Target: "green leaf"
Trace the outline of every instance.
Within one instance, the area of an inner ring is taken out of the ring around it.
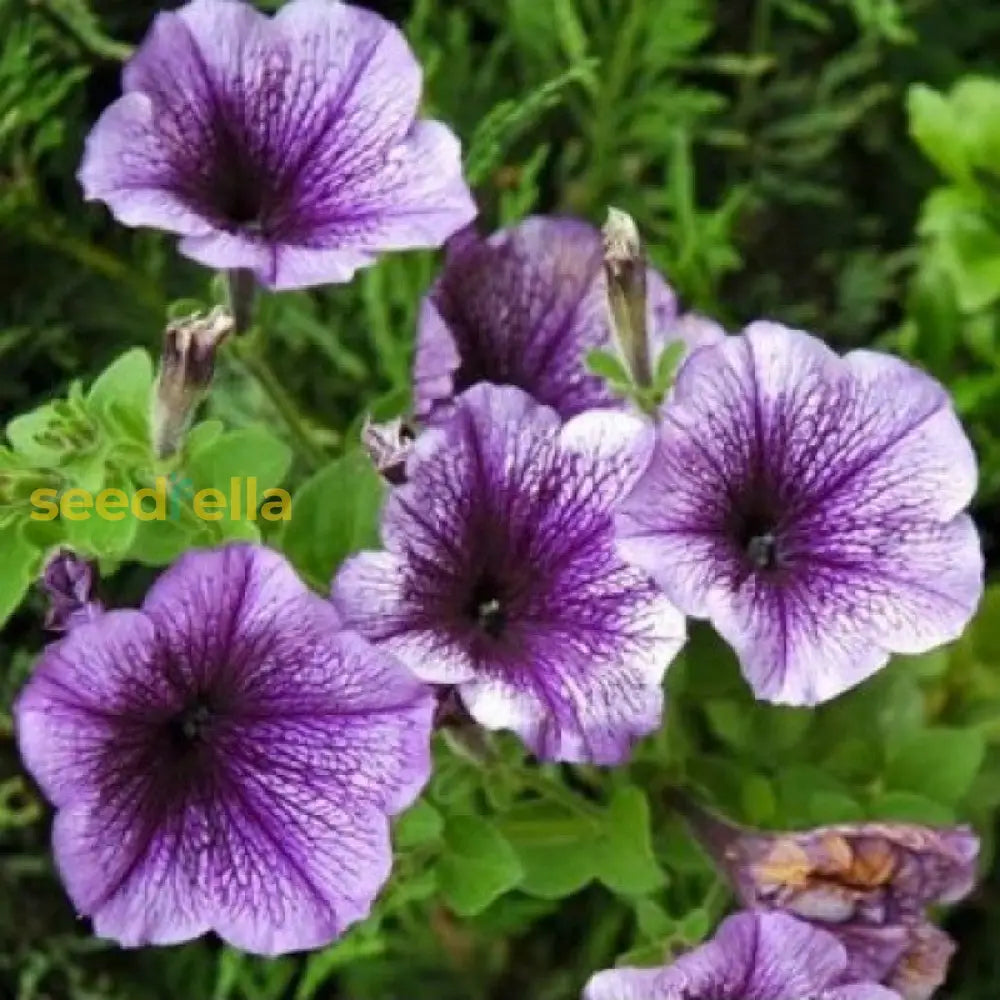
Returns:
[[[4,624],[22,601],[38,570],[41,559],[41,553],[22,536],[19,524],[13,522],[0,529],[0,603],[0,625]]]
[[[970,629],[970,635],[976,656],[985,664],[1000,665],[1000,586],[994,585],[986,589]]]
[[[938,727],[920,730],[897,743],[889,760],[885,781],[889,789],[915,793],[942,804],[954,805],[966,794],[982,763],[985,751],[984,740],[980,733],[973,730]]]
[[[5,431],[7,438],[14,449],[30,461],[39,465],[59,465],[64,454],[69,449],[60,440],[52,437],[53,431],[58,427],[59,419],[53,406],[49,404],[13,418],[6,426]]]
[[[360,549],[378,545],[378,522],[384,485],[365,453],[354,451],[336,460],[318,471],[303,484],[293,497],[291,520],[286,524],[282,536],[282,547],[295,566],[307,577],[325,585],[346,556]]]
[[[151,566],[160,566],[168,564],[187,549],[199,544],[200,537],[198,528],[185,522],[166,520],[140,522],[127,556],[129,560]],[[206,536],[201,544],[211,544]]]
[[[969,176],[969,167],[964,157],[960,132],[960,124],[956,121],[953,111],[944,95],[922,84],[910,86],[907,96],[907,109],[910,135],[924,153],[945,176],[955,180],[961,180]]]
[[[664,884],[665,876],[656,859],[652,847],[649,806],[645,795],[639,788],[629,786],[616,791],[609,805],[604,836],[595,848],[597,878],[614,891],[627,896],[643,895],[656,890]]]
[[[819,825],[855,822],[860,822],[865,819],[865,812],[861,805],[849,795],[836,792],[818,791],[811,797],[809,805],[809,818],[812,823]]]
[[[91,386],[86,398],[89,409],[95,414],[104,415],[112,414],[115,409],[126,409],[141,413],[145,416],[148,412],[153,381],[153,365],[145,349],[135,348],[122,355],[100,374]]]
[[[670,388],[677,369],[684,355],[687,345],[682,341],[676,341],[667,345],[662,351],[656,363],[656,369],[653,382],[653,387],[657,394],[661,396]]]
[[[740,701],[727,699],[712,699],[704,703],[704,709],[707,721],[713,733],[730,746],[736,749],[744,747],[747,743],[753,721],[753,714],[747,711],[746,705]]]
[[[593,349],[587,352],[585,360],[588,371],[612,383],[627,385],[631,384],[631,376],[621,359],[611,352],[599,349]]]
[[[444,825],[443,819],[439,811],[425,799],[421,798],[394,821],[394,842],[398,848],[409,848],[437,840],[440,836]]]
[[[575,893],[596,877],[597,853],[602,831],[600,825],[550,803],[539,801],[514,806],[499,822],[499,827],[515,851],[524,870],[524,877],[519,889],[540,899],[560,899]]]
[[[872,819],[916,823],[927,825],[949,825],[955,822],[956,814],[952,808],[923,796],[906,792],[894,792],[890,791],[879,796],[872,809]]]
[[[66,537],[74,549],[101,557],[115,559],[123,557],[134,543],[140,522],[135,517],[131,508],[131,501],[134,491],[132,483],[125,477],[116,474],[107,480],[105,488],[122,490],[125,495],[126,503],[124,509],[119,509],[117,505],[108,506],[100,490],[95,492],[93,505],[88,512],[89,516],[82,520],[65,521]]]
[[[439,864],[439,885],[445,900],[457,915],[467,917],[479,914],[501,895],[517,887],[524,875],[523,867],[512,847],[494,825],[476,816],[459,816],[448,819],[444,838],[447,849]]]
[[[472,186],[482,184],[502,162],[507,151],[520,135],[536,123],[546,111],[560,103],[564,92],[572,83],[581,82],[587,87],[594,82],[595,60],[587,60],[569,69],[516,100],[502,100],[481,117],[468,145],[465,160],[465,176]]]
[[[291,465],[292,453],[290,447],[264,427],[258,426],[224,433],[192,453],[187,463],[187,471],[195,490],[210,488],[221,489],[228,498],[232,478],[240,479],[242,489],[251,477],[257,481],[256,493],[259,498],[267,490],[281,485]]]

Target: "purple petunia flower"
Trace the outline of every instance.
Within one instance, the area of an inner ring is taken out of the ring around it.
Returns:
[[[262,547],[240,544],[187,554],[161,576],[138,611],[109,611],[48,647],[16,706],[17,737],[26,765],[55,806],[54,847],[58,868],[78,912],[93,919],[96,932],[128,946],[182,942],[211,930],[241,949],[270,955],[325,944],[366,914],[390,870],[389,818],[410,803],[428,778],[432,696],[393,660],[341,626],[330,603],[307,591],[283,557]]]
[[[271,19],[239,0],[195,0],[174,12],[162,13],[123,74],[124,95],[105,111],[88,139],[80,177],[87,198],[105,201],[119,220],[127,225],[155,227],[182,235],[181,252],[215,269],[251,269],[264,285],[282,289],[345,281],[385,251],[438,245],[475,216],[475,206],[461,175],[459,142],[443,124],[416,118],[421,87],[421,70],[401,33],[375,13],[334,0],[291,0]]]
[[[470,715],[488,729],[514,729],[540,758],[608,763],[624,760],[633,739],[657,727],[662,711],[661,677],[685,638],[683,619],[642,573],[626,567],[613,551],[612,510],[643,468],[653,431],[637,417],[616,410],[593,411],[562,425],[557,414],[518,389],[481,384],[458,398],[450,418],[418,437],[407,466],[408,482],[390,492],[383,515],[383,552],[362,553],[347,562],[334,582],[333,596],[347,623],[395,655],[425,681],[456,686]]]
[[[928,906],[957,902],[969,894],[976,882],[979,839],[969,827],[932,828],[913,824],[875,822],[827,826],[800,832],[765,832],[742,828],[704,810],[684,795],[673,795],[670,801],[686,817],[699,841],[732,884],[743,906],[783,911],[829,930],[846,947],[852,978],[879,981],[898,991],[907,1000],[926,1000],[944,980],[954,947],[949,936],[926,921]]]
[[[568,418],[595,407],[621,406],[601,379],[588,373],[584,359],[590,348],[614,349],[603,264],[604,252],[601,232],[583,221],[566,218],[533,217],[484,239],[469,229],[450,240],[445,268],[425,300],[420,319],[414,373],[416,414],[425,420],[441,410],[456,395],[480,381],[517,386]],[[653,364],[666,345],[680,340],[690,349],[719,340],[724,334],[718,324],[693,314],[679,316],[676,296],[658,273],[650,269],[647,278],[647,320]]]
[[[585,1000],[764,1000],[899,1000],[896,993],[872,982],[852,980],[848,977],[847,955],[834,936],[784,914],[747,911],[724,920],[714,938],[661,969],[622,968],[600,972],[591,979],[584,992]]]
[[[657,448],[646,473],[619,513],[620,549],[626,559],[654,576],[671,599],[688,615],[708,619],[737,652],[744,672],[759,699],[806,706],[830,699],[879,670],[893,653],[920,653],[957,637],[973,613],[983,588],[983,559],[975,527],[963,512],[976,487],[976,461],[944,389],[934,380],[896,358],[860,350],[840,358],[812,336],[771,323],[754,323],[741,335],[694,353],[681,369],[664,410]]]

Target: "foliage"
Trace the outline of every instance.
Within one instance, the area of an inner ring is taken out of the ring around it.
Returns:
[[[168,302],[209,305],[219,293],[159,235],[115,227],[102,209],[83,205],[73,176],[87,128],[116,93],[120,62],[148,25],[155,5],[101,0],[0,0],[0,406],[6,427],[0,472],[0,651],[0,996],[94,1000],[310,1000],[314,998],[476,1000],[520,994],[539,1000],[574,998],[587,975],[625,953],[636,962],[653,961],[710,933],[729,898],[666,804],[666,790],[683,779],[735,819],[775,828],[872,817],[976,823],[994,873],[992,838],[1000,802],[1000,589],[994,585],[968,635],[949,649],[896,662],[869,684],[814,712],[753,703],[727,648],[700,627],[669,676],[669,718],[623,770],[535,765],[513,739],[469,733],[437,738],[435,776],[423,799],[396,823],[397,868],[372,917],[328,950],[264,962],[203,942],[168,950],[117,952],[78,926],[50,867],[47,812],[17,765],[8,709],[42,641],[40,600],[30,587],[47,549],[64,541],[99,559],[106,594],[125,603],[181,550],[231,537],[265,538],[283,546],[304,576],[320,590],[347,553],[373,543],[382,487],[355,448],[361,416],[404,412],[417,308],[438,264],[432,254],[393,255],[346,287],[262,298],[252,354],[224,351],[207,411],[176,460],[160,464],[149,450],[149,393]],[[428,110],[456,127],[489,229],[534,212],[573,212],[598,222],[612,203],[639,219],[654,259],[689,303],[733,326],[763,314],[811,328],[841,348],[888,345],[946,382],[979,449],[983,477],[976,512],[995,576],[1000,512],[1000,76],[980,59],[1000,48],[1000,8],[987,0],[628,0],[415,0],[380,6],[403,24],[426,69]],[[166,476],[177,515],[166,522],[31,519],[31,491],[147,487]],[[993,996],[1000,971],[994,941],[1000,905],[987,889],[952,919],[963,944],[949,997],[971,1000]],[[236,472],[293,493],[293,521],[201,520],[189,513],[193,490],[228,487]],[[261,351],[325,456],[319,468],[294,447],[272,399],[248,375]],[[613,355],[594,355],[593,370],[624,384]],[[659,391],[672,377],[672,357],[659,374]]]

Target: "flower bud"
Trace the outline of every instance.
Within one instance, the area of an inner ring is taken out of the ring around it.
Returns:
[[[234,328],[232,315],[218,306],[206,315],[195,315],[169,324],[165,331],[163,349],[152,408],[153,447],[157,458],[167,458],[178,449],[197,407],[204,397],[211,382],[217,349]]]
[[[102,602],[92,599],[93,579],[93,564],[83,559],[70,549],[62,548],[53,552],[45,564],[41,579],[41,584],[49,600],[44,626],[48,631],[65,632],[82,623],[96,619],[103,611]]]
[[[405,480],[405,466],[415,438],[413,431],[403,418],[398,417],[383,423],[375,423],[367,416],[361,430],[361,442],[376,469],[390,485],[401,485]]]
[[[635,221],[627,213],[610,207],[603,230],[604,246],[604,270],[607,284],[608,306],[617,343],[636,385],[647,388],[653,381],[649,354],[647,320],[647,262],[641,239]]]

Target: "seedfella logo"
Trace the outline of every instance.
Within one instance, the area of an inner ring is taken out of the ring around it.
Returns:
[[[151,487],[143,487],[130,494],[120,488],[106,488],[95,493],[79,488],[71,488],[60,492],[53,488],[39,488],[31,494],[31,520],[50,521],[59,517],[68,521],[84,521],[94,517],[109,521],[121,521],[130,515],[140,521],[178,520],[184,510],[191,510],[196,517],[204,521],[243,520],[287,521],[291,519],[292,503],[290,494],[285,489],[271,488],[260,490],[256,477],[234,477],[230,479],[228,493],[216,488],[194,489],[192,482],[185,478],[158,476]]]

